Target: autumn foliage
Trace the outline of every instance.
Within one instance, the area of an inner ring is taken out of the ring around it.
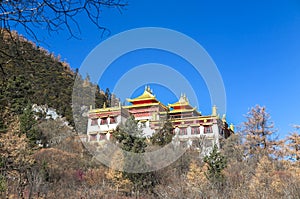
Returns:
[[[203,198],[300,198],[300,143],[299,126],[295,126],[294,132],[277,132],[274,124],[271,120],[266,108],[258,105],[250,109],[238,131],[227,139],[220,139],[220,148],[215,146],[212,151],[203,158],[196,148],[191,147],[179,158],[169,166],[156,171],[141,174],[137,173],[128,173],[116,168],[121,168],[130,165],[146,169],[149,165],[147,161],[133,164],[123,153],[117,152],[112,155],[110,165],[105,166],[96,161],[83,145],[78,134],[71,125],[77,120],[83,118],[73,118],[71,108],[71,93],[76,73],[49,53],[24,40],[17,44],[22,50],[22,59],[11,60],[1,54],[0,75],[0,198],[56,198],[160,198],[164,199]],[[137,153],[143,153],[163,146],[172,141],[172,130],[170,124],[166,122],[163,127],[155,137],[147,141],[140,133],[134,118],[130,118],[125,125],[118,128],[113,134],[112,140],[126,151]],[[60,120],[47,120],[41,115],[37,120],[35,115],[30,109],[30,102],[46,104],[55,108],[59,114],[64,117]],[[110,102],[109,93],[103,94],[97,86],[96,91],[96,105],[100,107],[105,102]],[[0,33],[2,51],[8,53],[16,47],[13,43],[4,43],[6,34]],[[79,82],[88,89],[87,93],[79,93],[77,97],[82,97],[92,90],[92,85],[87,78]],[[289,135],[283,139],[278,139],[276,133]]]

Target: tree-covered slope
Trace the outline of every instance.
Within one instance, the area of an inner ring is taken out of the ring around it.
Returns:
[[[17,114],[21,114],[24,108],[28,103],[42,105],[46,104],[50,107],[55,108],[59,114],[66,118],[73,125],[72,109],[71,106],[74,80],[77,74],[76,72],[72,71],[70,67],[67,63],[60,61],[60,58],[55,56],[44,49],[27,40],[21,36],[14,32],[10,33],[4,30],[0,30],[0,92],[1,114],[2,120],[4,115],[10,113]],[[107,99],[104,93],[99,90],[101,89],[81,78],[84,93],[82,95],[89,95],[96,88],[96,106],[101,107]]]

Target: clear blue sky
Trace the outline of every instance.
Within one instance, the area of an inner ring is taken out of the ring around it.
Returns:
[[[276,0],[262,1],[255,0],[249,1],[234,0],[220,1],[206,1],[192,0],[188,1],[160,0],[145,1],[139,0],[129,0],[129,6],[121,14],[116,10],[104,9],[102,17],[104,26],[108,27],[113,35],[129,29],[149,26],[169,28],[184,33],[197,41],[204,47],[216,64],[223,78],[227,97],[227,120],[237,125],[245,120],[243,116],[249,109],[257,104],[266,106],[278,130],[278,134],[282,137],[292,130],[292,124],[300,124],[300,25],[300,0],[280,1]],[[72,68],[80,67],[82,62],[92,49],[105,39],[100,37],[101,32],[97,31],[95,27],[81,18],[82,29],[81,40],[72,39],[65,41],[69,37],[62,32],[57,35],[45,36],[45,40],[48,46],[44,47],[56,54],[60,54],[62,58],[69,62]],[[154,85],[153,89],[158,98],[165,103],[172,102],[177,98],[166,90]],[[200,100],[199,107],[203,114],[210,113],[211,106],[207,89],[203,86],[203,100]],[[116,70],[111,72],[111,78],[107,78],[100,82],[101,87],[108,87],[112,88],[113,84],[120,72]],[[149,59],[153,58],[155,62],[161,61],[172,66],[172,60],[166,59],[157,59],[150,53],[145,57]],[[134,64],[127,59],[127,61],[119,61],[120,66],[127,64],[127,71]],[[143,89],[141,88],[132,95],[136,95]]]

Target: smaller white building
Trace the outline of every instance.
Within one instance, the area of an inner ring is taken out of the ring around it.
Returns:
[[[120,123],[125,122],[129,115],[128,111],[120,106],[118,107],[112,107],[106,108],[106,107],[99,109],[94,109],[89,111],[88,123],[87,132],[87,141],[90,142],[94,142],[92,141],[98,142],[104,140],[109,140],[111,135],[111,131],[112,133]]]

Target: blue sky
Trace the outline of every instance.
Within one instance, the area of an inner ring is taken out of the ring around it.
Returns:
[[[154,0],[150,1],[134,0],[129,0],[129,6],[121,13],[116,10],[104,9],[102,17],[103,25],[109,28],[112,35],[134,28],[145,27],[162,27],[172,29],[184,33],[201,44],[214,61],[220,72],[225,86],[227,99],[227,120],[237,125],[245,120],[243,116],[249,109],[257,104],[266,106],[281,138],[293,130],[292,124],[300,124],[300,92],[299,88],[300,82],[300,1],[296,0],[278,1],[260,1],[256,0],[248,1],[233,0],[223,1],[206,1],[192,0],[188,1]],[[108,37],[101,38],[101,32],[81,17],[80,22],[82,26],[80,40],[73,39],[67,40],[68,36],[63,32],[49,36],[45,35],[45,41],[47,45],[43,44],[50,52],[58,54],[70,64],[73,69],[79,67],[91,50]],[[100,81],[101,88],[108,87],[112,89],[119,76],[138,64],[147,63],[152,61],[178,67],[182,62],[175,57],[168,57],[169,54],[150,51],[136,52],[135,57],[121,58],[113,63],[107,77]],[[199,86],[196,91],[201,97],[198,105],[203,114],[209,114],[211,109],[209,94],[203,81],[199,76]],[[153,85],[154,92],[163,103],[176,101],[176,96],[165,87]],[[180,71],[189,79],[197,78],[192,71],[185,67]],[[142,84],[136,91],[128,91],[134,97],[144,89]]]

